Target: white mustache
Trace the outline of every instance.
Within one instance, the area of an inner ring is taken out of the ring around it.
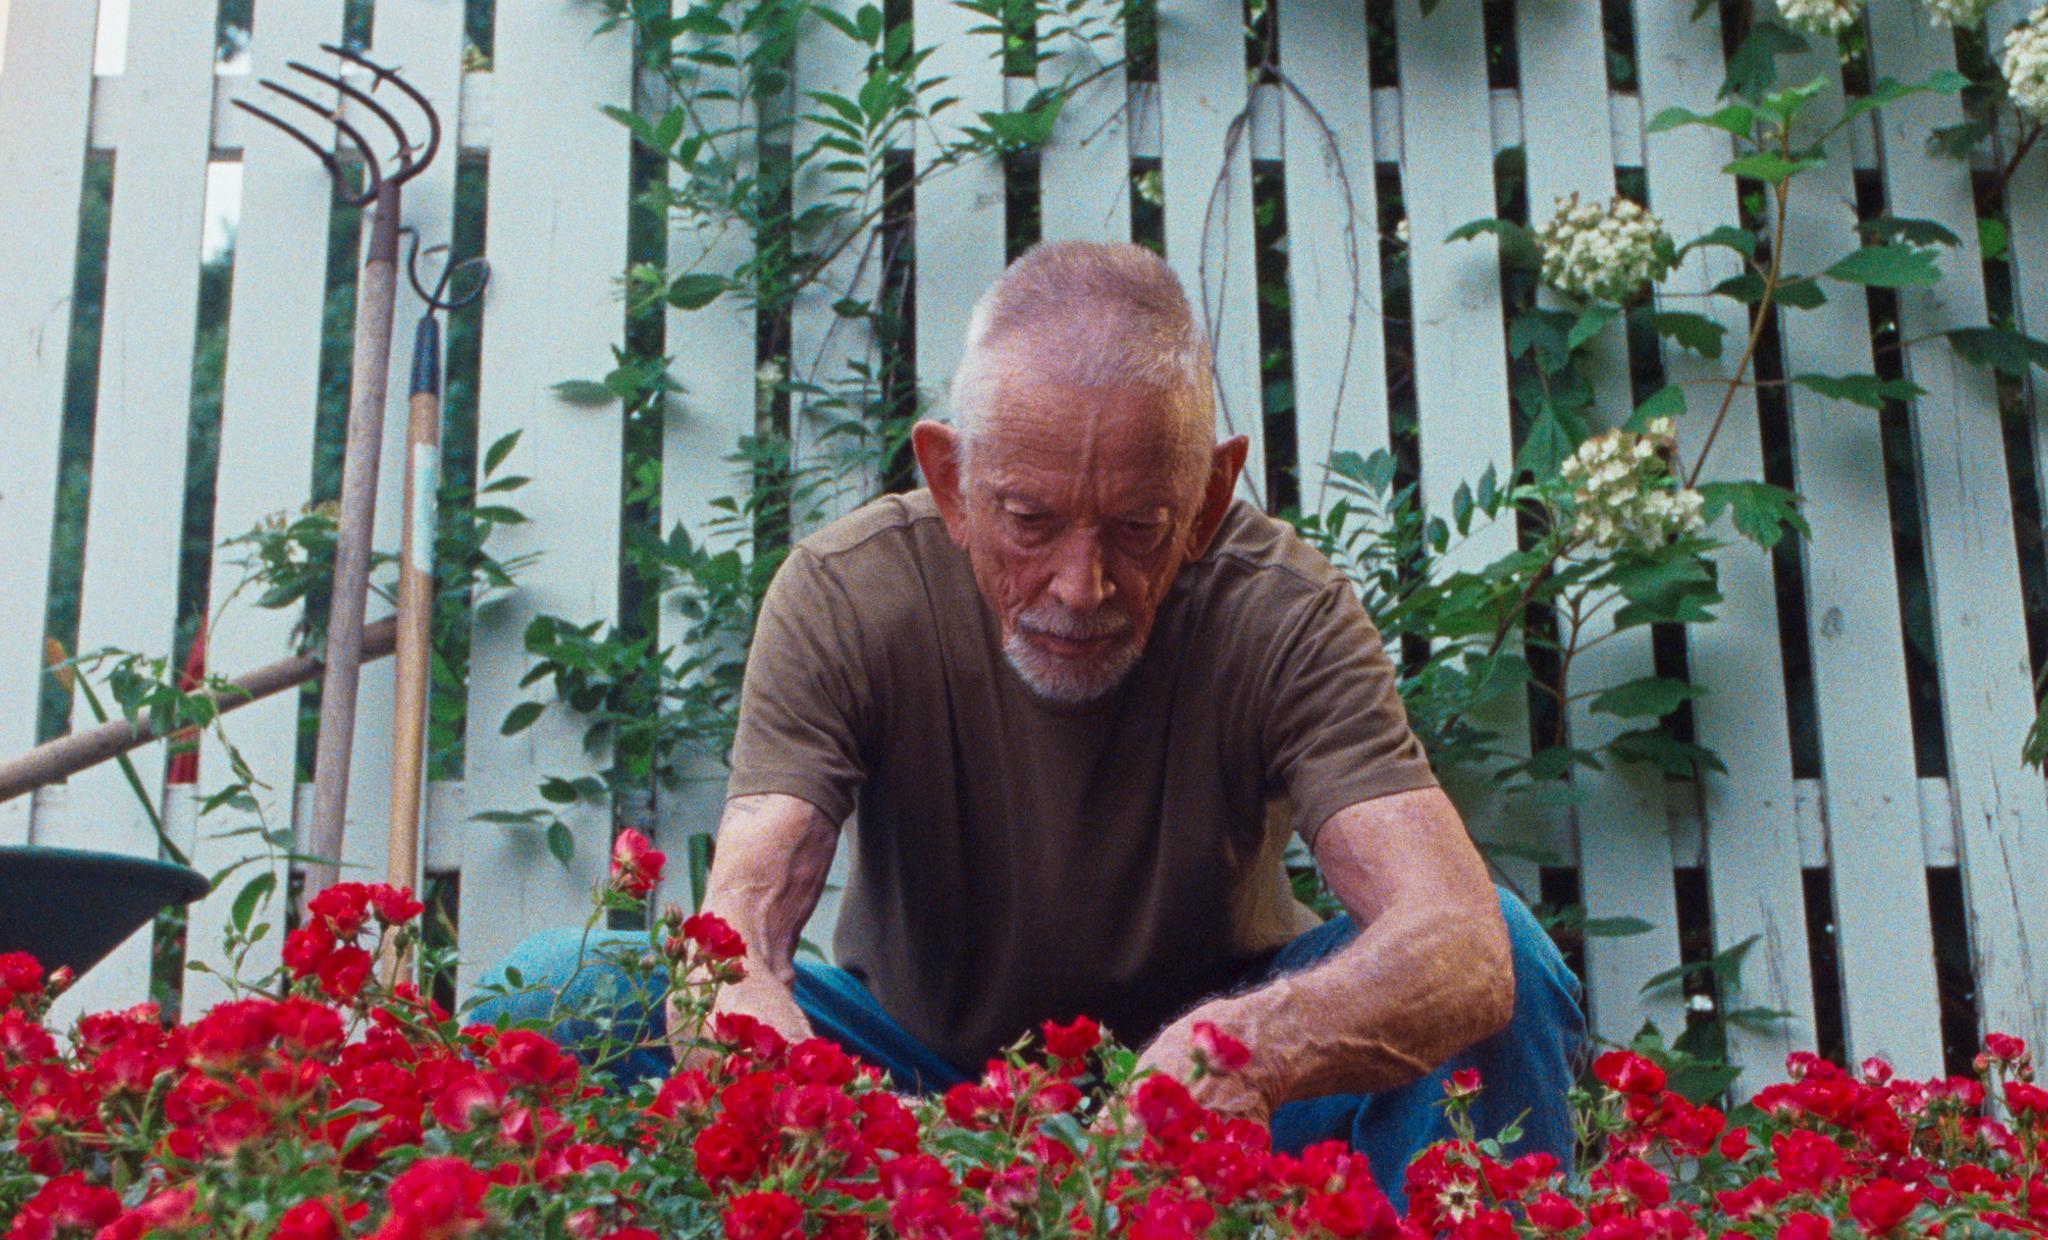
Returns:
[[[1019,614],[1016,623],[1020,630],[1076,641],[1083,641],[1119,635],[1131,630],[1132,620],[1125,612],[1105,610],[1089,617],[1078,616],[1057,603],[1043,603],[1030,608]]]

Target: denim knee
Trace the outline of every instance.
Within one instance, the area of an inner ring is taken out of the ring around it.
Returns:
[[[488,1024],[506,1023],[541,1026],[550,1037],[590,1065],[600,1044],[637,1047],[621,1060],[615,1050],[605,1056],[605,1067],[622,1083],[665,1075],[673,1061],[665,1045],[666,1019],[660,999],[664,982],[660,969],[640,967],[647,940],[645,931],[586,931],[580,926],[539,931],[523,940],[479,984],[479,991],[492,990],[468,1014],[467,1020]]]

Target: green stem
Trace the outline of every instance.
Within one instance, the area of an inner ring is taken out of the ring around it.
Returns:
[[[124,753],[116,756],[116,762],[147,817],[164,851],[177,864],[190,869],[190,860],[170,837],[165,828],[159,811],[152,801],[130,757]],[[81,667],[77,672],[76,679],[97,721],[103,724],[109,722],[109,715],[87,676]]]

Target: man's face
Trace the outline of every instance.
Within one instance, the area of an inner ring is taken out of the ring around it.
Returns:
[[[1027,393],[1004,393],[983,419],[962,489],[956,538],[968,553],[981,594],[1000,623],[1005,655],[1026,683],[1042,697],[1065,702],[1087,702],[1108,693],[1137,665],[1166,591],[1191,550],[1189,535],[1202,504],[1206,480],[1188,461],[1192,450],[1183,418],[1168,416],[1160,394],[1141,390],[1096,389],[1040,381]]]

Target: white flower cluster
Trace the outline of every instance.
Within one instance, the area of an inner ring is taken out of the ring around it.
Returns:
[[[1856,22],[1860,14],[1862,0],[1778,0],[1779,11],[1788,23],[1798,29],[1814,35],[1833,37],[1838,35]]]
[[[2032,11],[2027,21],[2017,26],[2007,35],[2002,67],[2012,98],[2019,108],[2039,119],[2048,120],[2048,3]]]
[[[1924,0],[1930,19],[1937,25],[1961,28],[1971,28],[1981,23],[1995,0]]]
[[[1635,294],[1642,286],[1666,273],[1671,265],[1672,245],[1659,219],[1634,201],[1618,197],[1605,206],[1580,202],[1576,194],[1558,200],[1556,214],[1537,236],[1543,253],[1541,278],[1563,294],[1622,303]]]
[[[1680,486],[1667,467],[1675,442],[1671,418],[1653,420],[1642,434],[1614,430],[1589,438],[1561,467],[1561,477],[1572,486],[1576,513],[1571,533],[1603,550],[1652,549],[1703,528],[1702,497],[1697,491]]]

